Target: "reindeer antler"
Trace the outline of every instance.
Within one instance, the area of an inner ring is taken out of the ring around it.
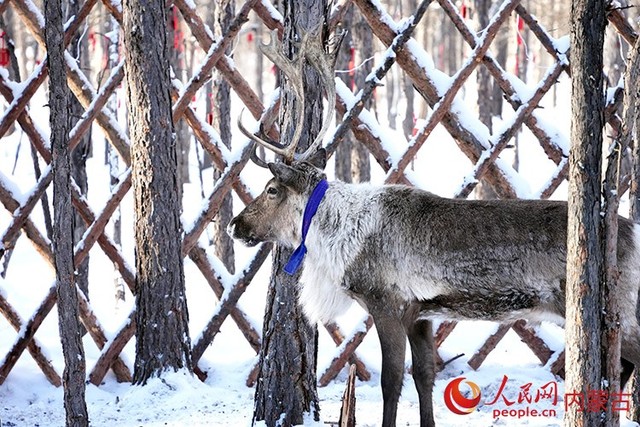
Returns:
[[[290,59],[282,52],[282,46],[277,37],[277,31],[271,31],[269,43],[260,45],[261,51],[281,70],[290,83],[299,104],[304,110],[305,96],[303,82],[303,68],[305,61],[318,71],[321,80],[326,92],[330,111],[334,110],[336,97],[334,78],[334,71],[337,48],[328,53],[324,48],[322,33],[322,24],[308,32],[302,35],[298,53],[294,59]],[[325,118],[320,131],[314,141],[304,153],[300,155],[294,154],[302,134],[303,128],[300,124],[297,125],[289,145],[285,146],[273,141],[268,141],[246,130],[241,122],[241,114],[238,120],[238,126],[241,132],[250,139],[270,150],[284,157],[285,161],[289,163],[294,160],[303,160],[307,158],[318,148],[329,127],[333,114],[329,112]]]

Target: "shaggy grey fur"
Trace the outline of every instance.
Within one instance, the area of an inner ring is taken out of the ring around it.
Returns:
[[[309,320],[328,322],[348,308],[354,299],[373,315],[382,349],[383,426],[395,425],[396,409],[402,385],[406,340],[408,336],[413,358],[413,373],[420,400],[421,426],[434,426],[431,394],[434,378],[433,341],[430,320],[435,318],[458,319],[479,319],[506,322],[523,318],[534,321],[547,320],[563,323],[565,303],[567,205],[563,202],[532,200],[500,200],[484,201],[450,200],[410,187],[358,185],[332,182],[311,224],[306,244],[308,249],[301,280],[300,301]],[[228,225],[230,235],[249,245],[271,240],[292,247],[299,245],[303,210],[313,188],[325,176],[319,168],[323,166],[322,152],[320,158],[290,166],[279,163],[269,165],[274,177],[267,185],[264,192]],[[621,274],[616,295],[621,303],[622,357],[636,366],[640,361],[640,330],[635,316],[640,276],[640,230],[630,220],[619,218],[618,261]],[[623,373],[623,382],[630,376],[628,371]]]

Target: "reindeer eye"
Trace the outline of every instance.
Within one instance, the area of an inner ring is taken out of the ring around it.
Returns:
[[[278,189],[274,187],[269,187],[266,189],[266,193],[269,195],[277,195],[278,193]]]

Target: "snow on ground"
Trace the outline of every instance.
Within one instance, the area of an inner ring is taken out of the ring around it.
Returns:
[[[541,366],[513,333],[507,338],[476,373],[466,365],[466,357],[458,359],[438,374],[434,392],[435,417],[439,426],[458,426],[464,424],[472,426],[556,426],[562,424],[563,404],[563,383],[552,376],[546,368]],[[210,368],[208,380],[204,383],[182,372],[165,375],[162,379],[153,379],[144,387],[119,384],[111,377],[100,387],[89,385],[87,389],[87,402],[92,426],[245,426],[251,423],[253,407],[253,389],[244,386],[245,378],[254,361],[252,357],[238,357],[236,362]],[[14,370],[0,389],[0,416],[3,426],[64,426],[64,412],[62,402],[62,390],[49,386],[36,369],[25,365]],[[445,386],[450,380],[462,376],[480,387],[485,404],[469,415],[456,415],[446,408],[443,398]],[[375,426],[381,423],[381,402],[378,365],[371,365],[373,373],[373,379],[365,383],[358,381],[356,387],[356,418],[359,426]],[[322,421],[305,425],[324,425],[338,420],[345,375],[344,371],[338,379],[326,387],[319,389]],[[493,327],[489,324],[469,324],[461,325],[445,343],[442,355],[453,355],[469,346],[464,344],[472,338],[480,338]],[[407,375],[398,413],[398,426],[419,426],[417,395],[411,379]],[[358,353],[366,360],[378,360],[376,344],[368,341]],[[517,401],[519,393],[530,383],[530,396],[535,400],[530,404],[507,404],[504,398],[510,402]],[[558,388],[558,401],[555,405],[550,397],[535,399],[537,390],[551,390],[555,384]],[[518,418],[516,410],[526,411],[555,411],[554,415],[534,417],[530,415]],[[494,410],[513,410],[516,416],[494,416]],[[490,404],[495,398],[506,375],[506,387],[495,404]],[[622,426],[636,425],[623,419]],[[322,346],[320,352],[327,352],[327,346]],[[476,345],[481,340],[473,340]]]

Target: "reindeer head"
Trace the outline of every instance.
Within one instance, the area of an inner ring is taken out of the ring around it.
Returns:
[[[258,164],[269,168],[275,177],[267,183],[264,191],[237,216],[228,224],[227,231],[231,236],[250,246],[266,241],[278,242],[292,247],[301,242],[301,225],[303,213],[307,202],[316,185],[326,177],[322,171],[326,162],[326,152],[319,147],[332,119],[336,98],[334,71],[338,40],[332,50],[328,50],[322,24],[308,32],[303,32],[297,55],[292,60],[284,54],[276,32],[272,32],[270,42],[261,46],[262,51],[283,73],[288,80],[299,105],[305,108],[304,77],[303,68],[306,63],[314,68],[318,73],[326,93],[329,109],[324,119],[323,125],[315,139],[303,153],[297,154],[296,149],[304,130],[300,119],[291,138],[290,144],[286,146],[274,141],[269,141],[247,131],[242,124],[241,115],[238,119],[239,130],[248,138],[283,157],[283,162],[267,164],[259,160],[254,151],[253,160]]]
[[[326,161],[326,153],[322,148],[306,160],[287,165],[283,163],[269,163],[268,166],[274,176],[267,184],[263,192],[229,223],[227,231],[232,238],[239,240],[248,246],[253,246],[259,243],[267,241],[276,242],[293,247],[300,243],[302,217],[307,201],[316,185],[327,176],[322,172]]]

